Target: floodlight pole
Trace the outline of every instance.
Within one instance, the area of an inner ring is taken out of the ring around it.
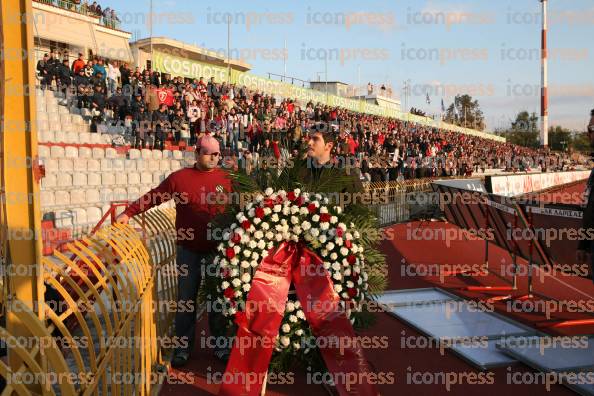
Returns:
[[[542,4],[542,22],[541,45],[541,120],[540,143],[542,147],[548,147],[548,61],[547,38],[547,0],[540,0]]]

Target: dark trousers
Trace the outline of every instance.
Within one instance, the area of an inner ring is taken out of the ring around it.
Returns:
[[[183,308],[177,310],[175,318],[175,335],[178,341],[182,345],[186,345],[186,340],[190,352],[193,350],[195,341],[196,323],[196,302],[203,275],[208,267],[206,266],[211,266],[213,261],[213,254],[209,253],[203,254],[194,252],[178,245],[177,248],[176,258],[178,273],[178,307]],[[226,319],[221,312],[211,312],[209,309],[208,316],[209,331],[211,335],[217,337],[223,334],[223,325]],[[192,309],[184,309],[187,307]]]

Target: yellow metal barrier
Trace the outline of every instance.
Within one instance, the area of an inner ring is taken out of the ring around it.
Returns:
[[[19,300],[9,299],[5,306],[7,312],[18,318],[26,330],[14,335],[0,327],[0,338],[7,347],[9,355],[17,355],[21,363],[17,367],[0,361],[0,375],[7,383],[1,395],[59,394],[64,395],[93,395],[98,394],[149,395],[163,378],[163,368],[168,350],[158,342],[171,334],[174,312],[168,311],[169,301],[176,301],[177,283],[175,264],[175,211],[171,209],[154,209],[135,219],[129,226],[116,224],[101,229],[94,234],[67,244],[65,250],[42,259],[44,285],[53,291],[54,298],[43,302],[40,310],[44,313],[45,321],[40,320],[36,312]],[[143,225],[138,230],[133,227]]]

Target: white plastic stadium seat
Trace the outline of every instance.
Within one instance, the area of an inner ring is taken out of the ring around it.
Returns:
[[[50,143],[55,141],[55,137],[54,132],[53,132],[49,130],[44,130],[41,135],[40,141],[43,142]]]
[[[57,185],[57,178],[56,174],[52,173],[47,173],[46,176],[41,179],[41,185],[42,189],[48,189],[55,188]]]
[[[101,184],[104,186],[111,186],[115,184],[115,175],[111,172],[105,172],[101,174]]]
[[[73,160],[73,166],[75,171],[81,172],[85,172],[86,175],[88,160],[85,158],[76,158],[74,159]]]
[[[86,202],[89,203],[99,203],[100,201],[100,194],[98,189],[90,189],[86,190]]]
[[[81,132],[79,138],[80,143],[83,144],[91,144],[91,133]]]
[[[92,152],[92,154],[93,158],[98,159],[106,158],[105,157],[105,151],[103,148],[97,147],[93,147]]]
[[[88,147],[79,147],[78,150],[78,157],[81,158],[92,158],[92,149]]]
[[[101,171],[109,171],[107,172],[113,171],[113,160],[111,159],[103,158],[105,159],[101,159]]]
[[[141,195],[140,189],[137,187],[128,187],[127,190],[128,200],[134,201],[134,200],[138,199]]]
[[[48,159],[44,159],[44,163],[46,171],[46,174],[50,173],[55,173],[59,171],[59,159],[49,158]]]
[[[142,149],[141,152],[141,157],[144,159],[151,159],[152,157],[152,151],[148,149]]]
[[[65,151],[64,147],[60,146],[53,146],[50,148],[51,158],[58,158],[56,159],[63,158],[65,155]]]
[[[161,150],[153,150],[152,153],[152,158],[155,160],[159,160],[163,158],[163,154]]]
[[[42,206],[45,207],[54,206],[55,204],[55,196],[54,192],[50,191],[41,191],[40,194],[40,201]]]
[[[160,160],[159,170],[164,171],[162,172],[167,172],[171,170],[170,164],[170,160],[168,159],[164,159]]]
[[[140,175],[140,174],[136,172],[130,172],[127,174],[128,184],[129,185],[140,185],[140,180],[141,182]]]
[[[70,192],[70,204],[73,205],[81,205],[85,203],[86,201],[86,195],[85,190],[73,190],[71,191]]]
[[[102,188],[100,191],[100,201],[103,202],[110,202],[114,200],[113,197],[113,190],[109,188]]]
[[[73,225],[73,213],[69,210],[57,210],[55,213],[55,224],[57,228],[65,228],[72,227]]]
[[[131,171],[135,171],[136,169],[136,161],[131,159],[127,159],[125,160],[124,161],[125,171],[129,172]]]
[[[136,149],[130,149],[128,153],[129,155],[129,159],[133,160],[141,157],[141,153],[140,150]]]
[[[171,160],[170,164],[170,168],[172,171],[176,171],[182,168],[180,161],[176,160]]]
[[[100,164],[100,160],[91,158],[87,160],[87,171],[92,172],[99,172],[101,169]]]
[[[65,155],[64,153],[65,158],[78,158],[79,156],[79,151],[77,147],[73,146],[66,146],[65,149]]]
[[[57,205],[63,205],[67,206],[70,205],[70,194],[68,191],[62,190],[57,190],[59,191],[55,191],[55,200]]]
[[[60,171],[57,175],[57,182],[59,187],[71,187],[72,185],[72,173],[60,170]]]
[[[51,152],[50,147],[43,145],[39,145],[38,148],[38,156],[41,158],[50,158]]]
[[[91,133],[91,143],[94,144],[103,144],[102,136],[98,133]]]
[[[79,133],[77,132],[67,132],[66,135],[66,143],[77,144],[79,143]]]
[[[74,215],[74,221],[76,225],[83,225],[88,223],[88,221],[86,209],[82,208],[73,208],[72,211]]]
[[[73,175],[73,186],[86,186],[87,184],[87,174],[82,172],[74,172]]]
[[[127,191],[125,188],[119,187],[120,188],[115,188],[113,191],[113,200],[127,200]]]
[[[101,173],[95,172],[89,172],[87,175],[87,182],[88,186],[100,186],[102,181],[101,178]]]
[[[89,207],[87,208],[86,209],[87,219],[88,223],[92,224],[96,224],[101,220],[102,216],[102,212],[100,208],[96,207]]]
[[[147,159],[148,165],[148,170],[152,172],[158,171],[160,167],[160,162],[159,160],[149,159],[148,161]]]
[[[121,172],[115,172],[115,184],[118,185],[127,185],[128,183],[128,176],[126,173],[119,171]]]
[[[141,183],[142,184],[152,184],[153,182],[153,177],[152,173],[144,171],[140,173]]]
[[[124,159],[120,158],[114,158],[112,162],[112,167],[114,172],[125,172],[125,163]]]
[[[66,139],[66,135],[64,131],[58,130],[57,129],[54,133],[54,142],[59,143],[65,143]]]
[[[153,183],[160,184],[165,178],[166,177],[163,172],[159,171],[155,172],[153,172]]]
[[[179,150],[174,150],[173,153],[173,158],[177,160],[182,160],[184,158],[183,153]]]
[[[105,157],[108,158],[117,158],[118,156],[116,149],[110,147],[105,149]]]
[[[163,150],[162,153],[162,158],[164,159],[168,159],[172,158],[173,154],[171,150]]]

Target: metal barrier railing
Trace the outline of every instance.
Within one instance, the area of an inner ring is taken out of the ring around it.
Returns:
[[[120,394],[148,395],[164,375],[163,364],[169,351],[159,345],[158,340],[171,334],[174,312],[168,312],[168,301],[176,301],[177,283],[175,264],[175,244],[174,209],[153,209],[133,220],[130,225],[113,224],[97,230],[95,234],[67,243],[64,251],[42,259],[45,287],[52,291],[39,308],[43,315],[34,312],[21,301],[9,297],[5,304],[7,319],[21,323],[19,334],[12,334],[0,327],[0,339],[8,349],[8,363],[0,361],[0,375],[5,383],[2,395],[58,394],[63,395]]]

